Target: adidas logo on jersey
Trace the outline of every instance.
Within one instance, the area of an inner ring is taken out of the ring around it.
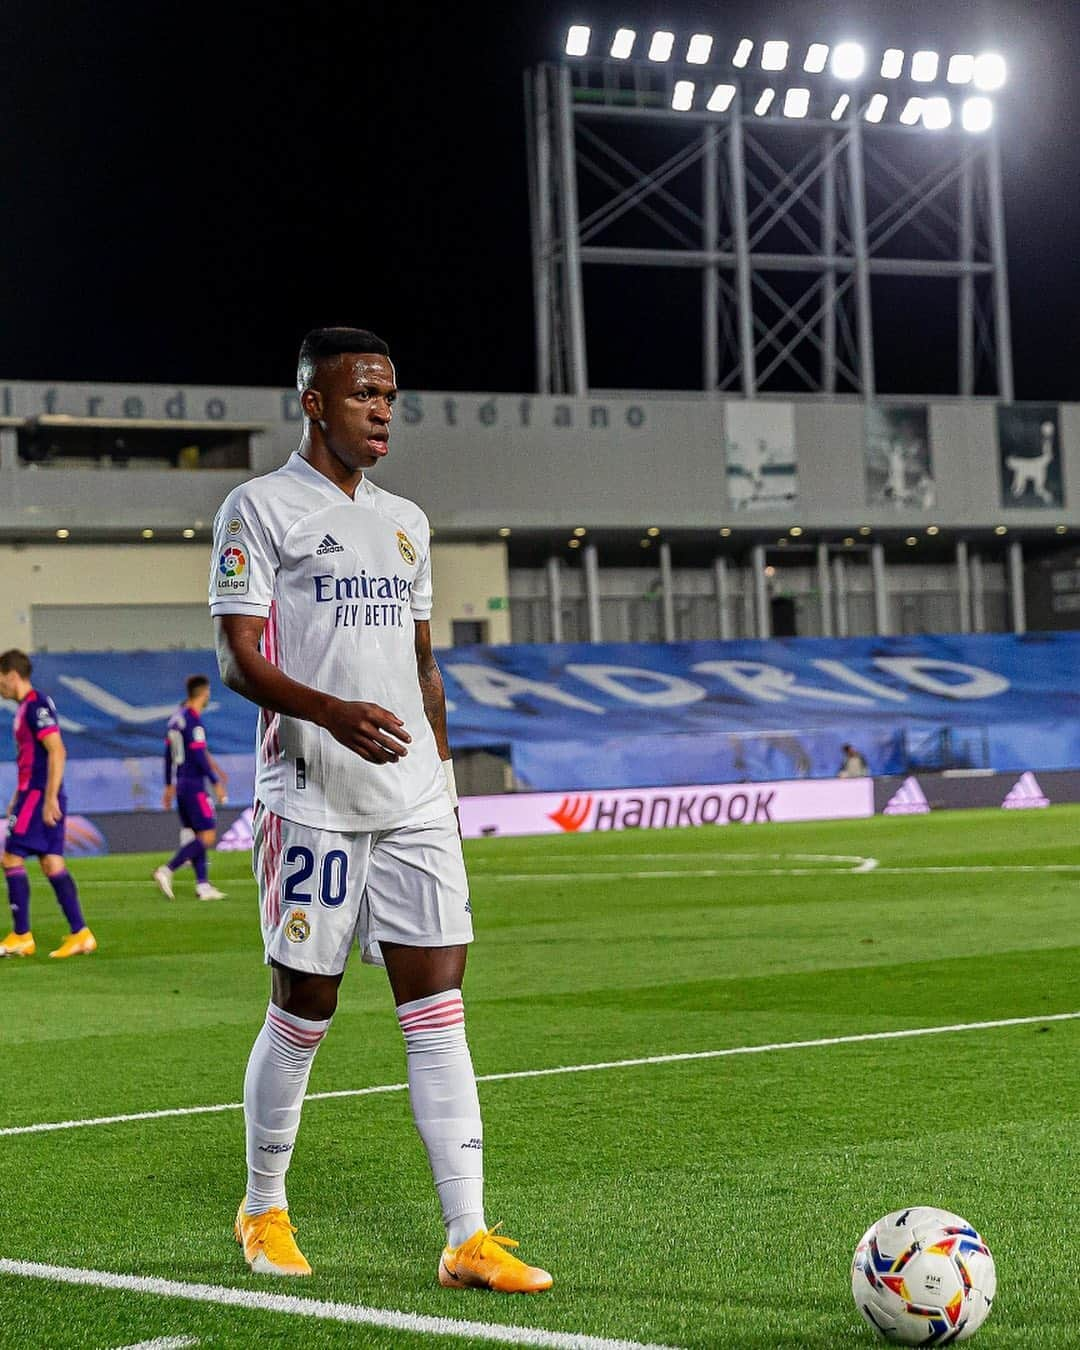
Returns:
[[[883,814],[919,814],[929,812],[931,808],[918,780],[913,776],[908,776],[883,808]]]
[[[1043,793],[1033,773],[1027,770],[1016,782],[1002,803],[1003,809],[1026,809],[1047,807],[1050,801]]]
[[[316,556],[320,556],[333,553],[345,551],[343,546],[339,544],[332,535],[326,533],[316,550]]]

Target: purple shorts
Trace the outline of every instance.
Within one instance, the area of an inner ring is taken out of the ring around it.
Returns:
[[[62,856],[64,852],[66,808],[66,796],[62,791],[59,795],[59,802],[62,814],[60,821],[52,826],[45,824],[42,813],[44,794],[40,788],[32,788],[17,793],[12,813],[8,820],[8,831],[5,848],[9,853],[22,857],[52,855]]]
[[[204,788],[186,788],[182,786],[177,789],[176,805],[182,825],[198,833],[215,828],[215,819],[213,803]]]

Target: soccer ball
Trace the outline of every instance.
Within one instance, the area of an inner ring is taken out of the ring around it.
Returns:
[[[979,1233],[963,1219],[950,1212],[924,1205],[888,1214],[867,1229],[856,1249],[851,1270],[852,1291],[856,1307],[883,1340],[899,1345],[947,1345],[970,1338],[988,1316],[997,1289],[994,1259]]]

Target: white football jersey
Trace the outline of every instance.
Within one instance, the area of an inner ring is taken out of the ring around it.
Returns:
[[[415,656],[415,620],[427,620],[431,612],[430,526],[421,508],[362,479],[353,500],[294,451],[284,467],[243,484],[227,497],[216,515],[209,590],[211,613],[259,615],[267,619],[261,646],[263,655],[292,679],[343,700],[373,702],[399,716],[412,739],[406,756],[395,763],[372,765],[341,745],[324,729],[309,722],[262,710],[257,728],[255,797],[277,815],[312,827],[347,832],[367,832],[419,824],[449,814],[451,808],[434,737],[424,712]]]

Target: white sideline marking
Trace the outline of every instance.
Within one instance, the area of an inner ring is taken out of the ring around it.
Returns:
[[[702,1060],[909,1038],[1075,1020],[1080,1019],[1080,1011],[1042,1015],[837,1036],[800,1041],[769,1043],[694,1052],[684,1052],[591,1063],[479,1075],[476,1082],[497,1082]],[[0,1128],[0,1137],[62,1131],[79,1128],[242,1110],[242,1102],[172,1108],[135,1113]],[[406,1082],[307,1094],[305,1101],[331,1100],[407,1091]]]
[[[187,1336],[177,1336],[173,1337],[159,1337],[117,1348],[117,1350],[187,1350],[200,1344],[198,1338]]]
[[[42,1264],[0,1258],[0,1274],[182,1299],[197,1302],[411,1332],[564,1350],[668,1350],[672,1348],[623,1340],[417,1314],[231,1287],[201,1284]],[[193,1344],[187,1340],[146,1342],[146,1346]]]

